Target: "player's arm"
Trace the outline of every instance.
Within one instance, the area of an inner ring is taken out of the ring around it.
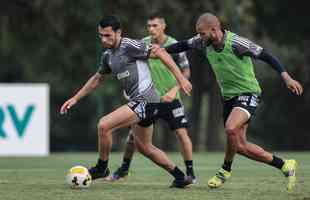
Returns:
[[[174,54],[183,52],[187,51],[191,49],[194,49],[203,50],[205,46],[205,44],[202,39],[201,39],[199,34],[187,40],[183,40],[165,47],[166,51],[170,54]]]
[[[98,86],[103,81],[104,77],[103,75],[97,72],[91,77],[88,80],[78,92],[72,97],[65,102],[62,106],[60,112],[62,114],[66,114],[70,108],[76,104],[80,99],[94,91]]]
[[[183,76],[180,70],[175,63],[169,54],[163,49],[157,46],[147,45],[145,42],[131,39],[127,38],[123,38],[122,42],[123,42],[124,46],[123,46],[127,51],[129,55],[137,59],[142,59],[146,60],[150,57],[158,57],[174,75],[182,90],[188,95],[190,95],[190,90],[191,92],[192,87],[191,83]]]
[[[183,75],[189,80],[190,80],[191,74],[190,68],[183,68],[185,69],[181,69]]]
[[[269,53],[269,52],[258,45],[249,40],[248,39],[237,36],[236,35],[233,39],[233,47],[232,45],[235,54],[240,57],[245,56],[249,56],[262,61],[266,63],[279,73],[289,89],[294,93],[300,96],[303,92],[303,88],[301,84],[297,81],[292,78],[286,70],[285,68],[276,57]]]
[[[191,49],[194,49],[203,50],[205,46],[203,40],[199,37],[201,36],[197,35],[187,40],[183,40],[175,43],[166,47],[165,46],[166,51],[170,54],[178,54],[180,60],[179,64],[182,70],[183,75],[188,79],[190,78],[190,72],[189,63],[185,54],[185,51],[187,51]],[[171,100],[174,94],[175,97],[177,91],[179,90],[179,86],[176,86],[170,90],[163,98],[166,99],[166,97]],[[183,63],[186,63],[186,66],[181,66],[185,64]]]
[[[301,95],[303,92],[303,88],[301,84],[297,81],[293,79],[285,69],[278,59],[271,54],[269,53],[265,50],[264,50],[258,55],[257,59],[261,60],[265,62],[275,70],[279,73],[289,89],[294,93],[298,95]]]
[[[190,68],[188,60],[185,52],[184,52],[174,55],[174,57],[179,68],[180,68],[183,75],[183,76],[189,80],[190,78],[191,73],[190,72]],[[173,101],[176,97],[178,90],[179,92],[180,87],[177,85],[176,85],[170,89],[166,94],[161,97],[161,99],[165,102],[169,102]]]
[[[177,64],[181,71],[183,75],[184,76],[189,80],[191,75],[190,66],[186,53],[187,52],[182,52],[177,54],[176,53],[173,57],[175,58]]]
[[[72,97],[65,102],[62,106],[60,110],[61,115],[62,114],[66,114],[70,108],[76,104],[80,99],[94,91],[103,81],[105,76],[105,74],[111,73],[111,70],[107,63],[107,56],[106,52],[104,52],[102,53],[100,61],[98,71],[88,79],[88,80],[78,92]]]
[[[180,70],[172,58],[167,52],[165,49],[161,48],[155,48],[157,49],[152,49],[151,54],[159,58],[172,73],[175,77],[181,89],[189,96],[192,89],[192,86],[190,82],[185,78]]]
[[[177,93],[180,89],[179,85],[178,84],[176,85],[169,90],[166,94],[161,97],[161,99],[165,102],[172,102],[176,97]],[[184,68],[186,69],[181,69],[183,76],[187,78],[188,80],[190,77],[190,69],[188,68]]]
[[[170,45],[166,47],[165,48],[168,53],[171,54],[179,53],[187,51],[191,49],[190,45],[189,45],[187,40],[182,40],[184,41],[180,41]]]

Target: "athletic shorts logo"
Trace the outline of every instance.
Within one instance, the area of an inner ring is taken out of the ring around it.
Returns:
[[[157,115],[159,111],[158,109],[155,109],[153,113],[153,115]]]
[[[125,71],[117,74],[117,79],[119,80],[127,77],[131,75],[130,74],[128,70]]]
[[[250,104],[248,105],[255,107],[259,106],[258,105],[257,98],[258,97],[252,96],[250,102]]]
[[[134,110],[134,112],[138,115],[140,119],[144,119],[146,118],[146,114],[145,109],[147,103],[145,102],[140,102]]]
[[[238,101],[242,101],[247,102],[248,101],[250,96],[239,96],[238,99]]]
[[[131,108],[133,108],[137,103],[133,101],[129,102],[126,104]]]
[[[130,101],[132,102],[128,102],[127,104],[131,110],[132,110],[137,114],[140,119],[145,119],[146,117],[146,108],[147,102],[144,101],[140,102]]]
[[[174,117],[175,118],[179,117],[184,116],[184,108],[182,107],[178,108],[177,108],[173,110],[172,109],[172,113]]]
[[[184,117],[181,121],[181,123],[187,123],[187,119],[185,118]]]

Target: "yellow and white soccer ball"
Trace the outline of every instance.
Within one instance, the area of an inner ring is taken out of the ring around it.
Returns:
[[[92,181],[91,177],[89,173],[88,169],[82,166],[73,166],[69,171],[66,176],[66,182],[72,187],[70,188],[77,189],[88,188],[90,185]]]

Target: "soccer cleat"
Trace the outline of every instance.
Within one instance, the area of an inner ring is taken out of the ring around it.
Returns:
[[[89,169],[88,169],[90,176],[91,174],[92,180],[94,180],[100,178],[104,178],[109,176],[110,175],[110,171],[109,168],[103,169],[97,165],[93,167],[92,167]]]
[[[122,169],[124,168],[120,167],[112,174],[112,175],[110,180],[112,181],[116,181],[125,179],[127,178],[129,174],[128,170],[126,171]]]
[[[225,170],[222,168],[220,169],[219,169],[215,176],[212,177],[208,182],[208,186],[211,188],[217,188],[223,185],[225,182],[226,181],[231,177],[231,172],[229,172]]]
[[[185,178],[181,180],[175,179],[170,186],[170,188],[184,188],[189,185],[193,183],[192,180],[186,177]]]
[[[292,159],[290,160],[285,160],[284,164],[281,170],[282,170],[283,173],[288,179],[287,189],[289,192],[292,191],[296,184],[296,172],[297,166],[298,164],[296,160]]]
[[[187,179],[191,181],[191,184],[196,184],[197,182],[197,180],[195,176],[196,175],[190,174],[188,176],[187,174]]]

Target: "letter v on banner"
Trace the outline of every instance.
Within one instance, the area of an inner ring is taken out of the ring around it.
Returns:
[[[28,125],[31,118],[32,114],[34,110],[34,106],[32,105],[27,106],[26,110],[22,118],[18,118],[17,114],[13,105],[8,105],[7,109],[8,109],[9,112],[13,122],[18,134],[19,138],[21,138],[24,136],[25,130],[27,126]]]
[[[8,111],[11,119],[16,130],[16,132],[19,138],[23,138],[25,131],[31,119],[32,114],[35,109],[34,105],[31,105],[27,106],[25,111],[21,118],[17,116],[16,110],[13,105],[8,105],[7,108]],[[7,134],[3,128],[5,120],[5,112],[3,111],[3,107],[1,108],[0,106],[0,137],[2,138],[6,138],[7,136]]]

